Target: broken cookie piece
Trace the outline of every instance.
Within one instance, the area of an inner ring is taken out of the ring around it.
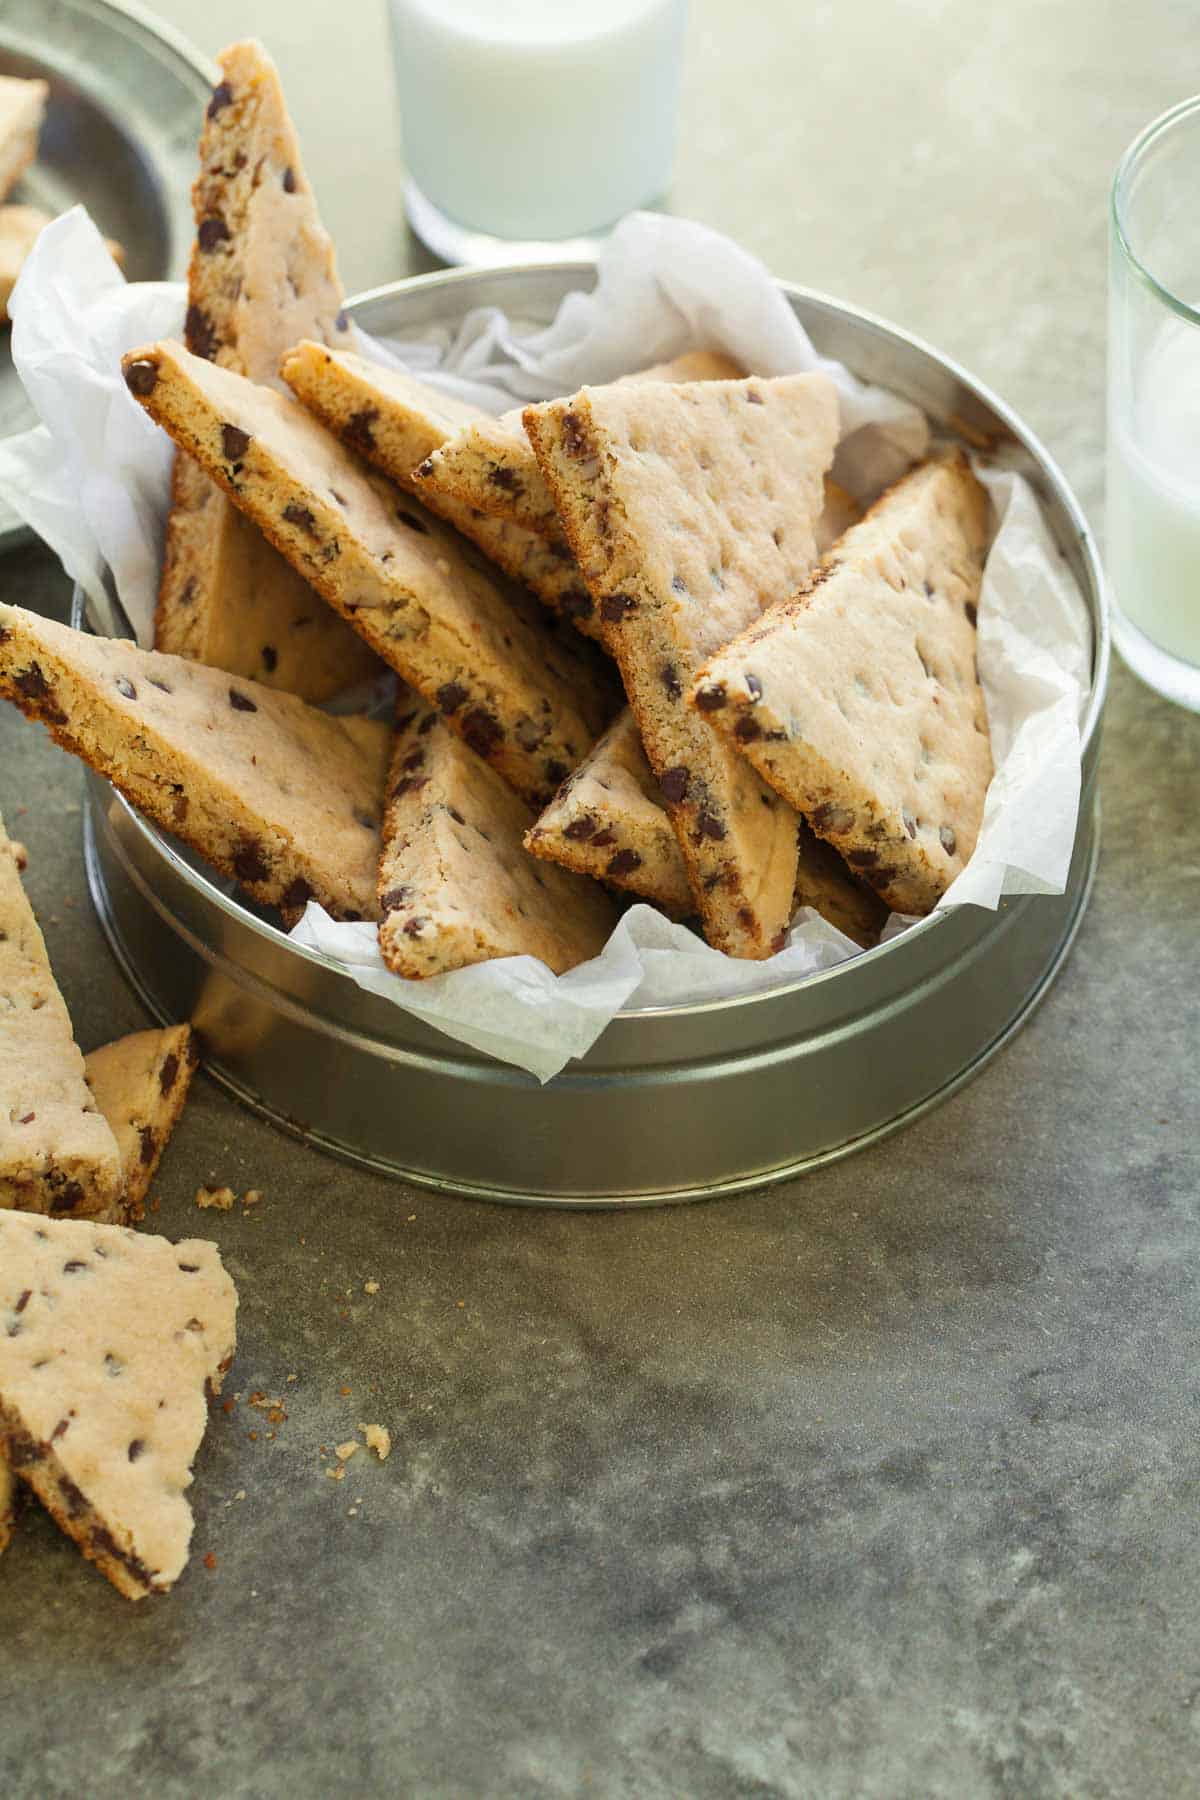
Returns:
[[[86,1083],[83,1058],[75,1042],[67,1008],[53,976],[46,948],[0,819],[0,1207],[45,1214],[109,1217],[120,1202],[121,1174],[117,1143]]]
[[[617,917],[603,891],[584,877],[535,863],[522,846],[535,814],[451,733],[437,713],[410,695],[399,717],[390,779],[379,874],[380,950],[390,969],[414,980],[500,957],[532,955],[558,974],[600,953]]]
[[[976,625],[989,518],[988,498],[961,454],[924,464],[900,480],[842,537],[810,585],[732,641],[697,672],[692,698],[698,716],[750,763],[896,912],[923,914],[930,911],[970,857],[978,836],[992,765],[987,715],[976,664]]]
[[[704,659],[808,576],[817,557],[815,532],[838,431],[837,390],[824,374],[688,384],[628,383],[582,391],[572,399],[526,409],[525,423],[583,576],[589,585],[683,852],[692,894],[709,943],[735,957],[764,958],[781,946],[791,911],[797,854],[796,816],[691,710],[685,696]]]
[[[197,1059],[191,1027],[182,1025],[130,1034],[90,1053],[85,1060],[86,1079],[96,1102],[115,1135],[122,1167],[122,1223],[134,1223],[144,1215],[144,1200],[167,1143],[183,1111]]]
[[[192,1240],[177,1244],[118,1227],[0,1213],[0,1442],[14,1471],[31,1487],[59,1525],[122,1593],[133,1600],[168,1590],[186,1565],[193,1521],[185,1493],[207,1422],[206,1392],[216,1392],[234,1356],[237,1295],[213,1244]]]
[[[379,820],[389,735],[382,722],[325,714],[304,702],[188,660],[140,650],[130,643],[91,636],[26,611],[0,604],[0,694],[46,725],[56,740],[102,774],[158,826],[180,838],[261,901],[297,917],[309,898],[317,898],[334,917],[359,918],[373,915]]]

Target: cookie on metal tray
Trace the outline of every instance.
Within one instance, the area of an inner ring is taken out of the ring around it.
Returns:
[[[220,54],[220,78],[207,110],[199,150],[200,170],[192,192],[196,231],[189,270],[186,339],[192,351],[261,382],[276,383],[281,353],[301,336],[350,342],[333,246],[322,225],[275,67],[260,43],[247,40]],[[190,657],[318,702],[368,676],[375,665],[371,653],[188,457],[176,456],[156,622],[156,649]]]
[[[461,538],[361,462],[295,401],[164,342],[124,357],[126,384],[148,412],[221,483],[234,500],[391,665],[450,720],[454,729],[532,804],[545,803],[616,711],[615,685],[602,659],[573,632],[560,631],[528,597],[496,575]]]
[[[923,465],[894,485],[838,543],[808,588],[779,606],[711,658],[694,681],[696,715],[745,757],[880,894],[893,910],[922,914],[930,911],[975,849],[992,768],[988,720],[976,662],[976,620],[988,530],[988,498],[961,453]]]
[[[796,817],[687,706],[686,693],[704,659],[807,577],[817,560],[815,532],[838,431],[837,393],[830,379],[818,374],[736,382],[617,384],[525,410],[525,426],[554,496],[577,562],[594,598],[683,852],[693,896],[709,943],[737,957],[764,958],[781,945],[791,911],[797,854]]]
[[[612,904],[595,883],[559,868],[539,866],[526,852],[522,842],[534,819],[532,811],[488,766],[466,748],[437,713],[410,694],[402,699],[392,764],[379,874],[380,949],[389,967],[406,978],[420,979],[467,965],[502,957],[532,955],[559,974],[599,953],[617,920]]]
[[[0,694],[45,723],[56,740],[102,774],[152,821],[186,842],[258,900],[296,916],[309,898],[317,898],[336,918],[360,918],[374,913],[374,877],[389,732],[379,721],[331,716],[289,696],[188,660],[140,650],[130,643],[91,636],[29,612],[0,604]]]

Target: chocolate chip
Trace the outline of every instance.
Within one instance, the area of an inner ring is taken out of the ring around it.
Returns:
[[[756,740],[762,736],[762,729],[754,718],[748,715],[742,715],[736,721],[733,728],[733,735],[739,742],[748,743]]]
[[[416,710],[411,710],[396,719],[395,725],[395,729],[397,736],[402,735],[412,724],[416,717]]]
[[[164,1060],[159,1073],[160,1092],[165,1096],[170,1093],[178,1076],[180,1065],[179,1055],[172,1051]]]
[[[200,221],[197,231],[197,245],[202,254],[210,254],[220,243],[231,240],[231,233],[223,218],[218,215],[211,215]]]
[[[130,1463],[136,1462],[144,1452],[146,1447],[144,1439],[134,1439],[129,1443],[127,1454]]]
[[[831,830],[842,834],[851,829],[855,822],[853,812],[847,808],[835,806],[831,803],[822,803],[815,808],[809,816],[814,829],[823,833]]]
[[[786,947],[788,934],[786,929],[782,929],[772,938],[770,948],[773,954],[781,951]]]
[[[590,593],[580,586],[572,586],[561,598],[561,609],[564,615],[572,619],[590,616],[594,608],[594,603]]]
[[[975,602],[968,600],[965,604],[965,613],[969,623],[973,628],[977,628],[977,606]]]
[[[296,190],[296,180],[294,170],[290,164],[285,169],[282,178],[282,186],[284,191],[289,194],[293,194]]]
[[[86,1260],[78,1259],[71,1259],[64,1263],[63,1268],[63,1273],[74,1273],[87,1271],[90,1266]]]
[[[761,680],[754,673],[747,673],[744,679],[748,695],[752,703],[756,703],[761,699],[763,692]]]
[[[281,907],[287,912],[297,912],[304,908],[309,900],[314,897],[312,887],[303,877],[297,876],[288,886],[281,898]]]
[[[563,834],[565,838],[571,841],[587,841],[595,835],[597,828],[596,818],[585,815],[572,821],[564,828]]]
[[[866,848],[853,848],[845,852],[847,862],[855,867],[866,868],[872,867],[879,862],[880,853],[876,849]]]
[[[264,856],[263,847],[257,839],[252,838],[243,842],[234,855],[232,862],[233,869],[239,880],[251,884],[265,881],[269,874],[269,866]]]
[[[487,757],[504,736],[503,729],[494,716],[482,707],[476,707],[464,715],[462,722],[462,735],[466,743],[481,756]]]
[[[257,704],[251,699],[232,687],[228,690],[230,705],[234,710],[253,713],[258,711]]]
[[[195,600],[197,589],[197,578],[193,576],[188,578],[179,596],[180,604],[184,606],[191,606]]]
[[[613,878],[627,875],[640,866],[643,860],[640,854],[632,849],[626,848],[619,851],[610,860],[607,866],[606,873]]]
[[[128,364],[124,371],[124,378],[127,386],[131,393],[138,397],[145,397],[152,393],[157,383],[158,375],[158,365],[154,360],[147,358],[138,358]]]
[[[53,1199],[51,1211],[56,1214],[71,1211],[81,1203],[84,1197],[84,1191],[81,1183],[77,1181],[69,1181]]]
[[[923,584],[926,597],[932,599],[935,592],[934,588],[930,581],[926,579]]]
[[[508,493],[517,494],[523,492],[523,484],[515,471],[510,468],[499,466],[489,471],[488,478],[491,484]]]
[[[79,1488],[69,1477],[60,1476],[58,1481],[59,1493],[69,1517],[78,1518],[88,1510],[86,1498]]]
[[[437,691],[436,699],[440,711],[446,715],[452,715],[469,699],[469,693],[461,684],[452,681],[441,686]]]
[[[214,119],[223,109],[231,104],[233,100],[233,91],[231,86],[227,81],[223,81],[214,88],[207,110],[207,118]]]
[[[697,822],[697,828],[698,834],[701,839],[707,838],[719,841],[726,837],[726,827],[716,815],[706,809],[701,812]]]
[[[695,702],[698,709],[705,712],[709,712],[721,709],[726,705],[727,697],[724,687],[720,684],[709,688],[702,688],[696,693]]]
[[[393,800],[399,799],[410,793],[418,792],[428,785],[429,778],[425,776],[410,776],[398,782],[391,791],[391,796]]]
[[[236,463],[245,457],[252,439],[245,431],[233,425],[227,423],[222,425],[222,452],[226,461]]]
[[[566,455],[577,458],[587,457],[591,452],[591,444],[585,427],[578,413],[569,410],[562,416],[561,427],[563,451]]]
[[[200,1265],[190,1263],[180,1262],[177,1266],[181,1272],[190,1273],[199,1272]]]
[[[32,1290],[27,1289],[22,1292],[15,1305],[14,1311],[19,1315],[24,1311],[32,1295]]]
[[[118,676],[115,681],[115,685],[119,693],[128,700],[137,700],[137,690],[133,683],[123,676]]]
[[[623,593],[606,596],[601,602],[600,610],[603,621],[617,623],[636,608],[636,601],[630,596]]]
[[[35,1111],[31,1111],[17,1119],[18,1123],[24,1125],[34,1122],[37,1116]]]
[[[957,843],[956,834],[953,828],[944,824],[939,827],[939,839],[944,850],[948,856],[956,855]]]
[[[348,316],[344,310],[339,310],[335,320],[336,329],[340,332],[346,332],[349,328],[349,320]]]
[[[151,676],[148,679],[151,686],[169,695],[173,691],[168,684],[155,677]]]
[[[660,670],[660,679],[669,699],[676,700],[681,699],[682,690],[676,666],[672,663],[665,663]]]
[[[292,501],[284,510],[282,516],[285,522],[289,523],[313,537],[317,537],[316,523],[315,518],[311,510]]]
[[[752,909],[746,905],[738,908],[737,915],[738,921],[745,929],[750,930],[755,926],[755,915]]]
[[[672,589],[678,594],[684,596],[688,594],[687,583],[679,576],[677,575],[672,578]]]
[[[454,806],[447,806],[446,810],[451,818],[460,825],[465,825],[466,822],[464,816]]]
[[[679,805],[684,799],[688,790],[689,772],[683,765],[666,769],[660,779],[661,792],[669,805]]]
[[[566,765],[555,759],[550,759],[544,765],[544,772],[547,780],[557,788],[567,777],[570,771]]]
[[[381,909],[385,914],[398,910],[405,905],[411,896],[411,887],[401,885],[393,888],[382,894],[379,901]]]
[[[269,644],[263,646],[260,653],[263,666],[268,673],[274,673],[278,665],[278,655],[276,649]]]
[[[373,831],[377,828],[378,820],[363,809],[355,808],[353,812],[353,817],[356,823],[365,830]]]
[[[418,735],[425,736],[435,727],[438,721],[437,715],[431,712],[426,715],[418,728]],[[443,689],[439,691],[439,702],[442,694],[447,690]]]
[[[147,1125],[139,1126],[140,1146],[140,1159],[143,1165],[149,1166],[153,1161],[158,1149],[157,1141],[152,1128]]]
[[[401,766],[406,771],[410,771],[420,767],[424,764],[426,753],[425,749],[418,745],[404,758]]]
[[[595,847],[606,847],[616,843],[616,833],[612,827],[607,827],[597,832],[591,840]]]
[[[765,403],[762,396],[757,390],[751,389],[747,389],[745,393],[745,397],[748,403],[752,404],[761,405]]]
[[[409,528],[423,535],[427,535],[429,530],[428,525],[416,515],[409,513],[405,508],[396,508],[396,517]]]
[[[407,920],[403,927],[405,935],[414,938],[420,936],[428,920],[424,917],[414,916]]]
[[[193,304],[188,307],[185,319],[185,346],[193,353],[207,360],[214,360],[219,344],[215,328],[208,314],[198,305]]]
[[[346,422],[342,430],[342,438],[348,444],[362,451],[367,452],[374,448],[375,439],[372,427],[379,415],[378,407],[370,406],[355,411]]]

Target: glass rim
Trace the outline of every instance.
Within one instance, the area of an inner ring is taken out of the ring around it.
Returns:
[[[1127,187],[1136,166],[1155,141],[1182,120],[1193,114],[1200,115],[1200,93],[1175,104],[1149,122],[1130,143],[1117,166],[1110,189],[1110,213],[1113,232],[1125,259],[1139,279],[1166,307],[1191,324],[1200,326],[1200,309],[1179,298],[1155,276],[1133,249],[1123,215]]]

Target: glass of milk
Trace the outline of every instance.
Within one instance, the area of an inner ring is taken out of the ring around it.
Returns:
[[[595,253],[596,241],[626,213],[662,198],[670,181],[688,0],[390,0],[402,130],[408,174],[406,204],[411,224],[431,250],[448,262],[481,264]]]
[[[1113,184],[1109,329],[1107,551],[1114,640],[1128,666],[1158,693],[1200,712],[1200,96],[1179,105],[1149,125],[1126,152]]]

